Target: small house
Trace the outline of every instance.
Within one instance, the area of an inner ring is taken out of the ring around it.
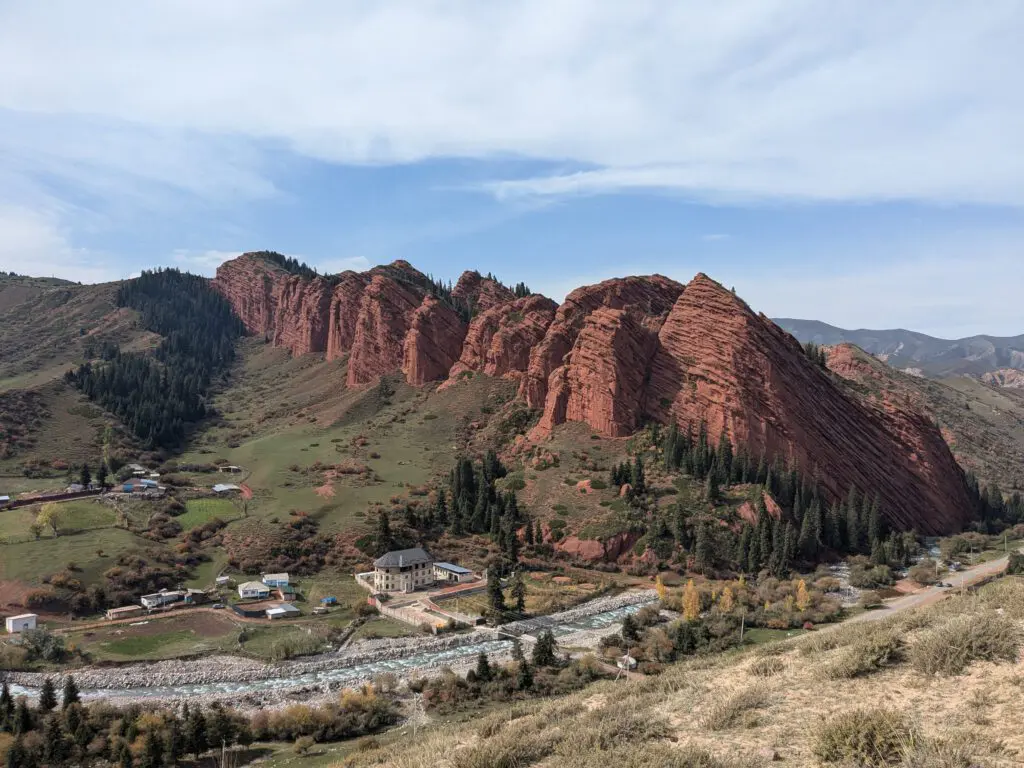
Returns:
[[[129,618],[136,616],[141,615],[142,611],[142,606],[136,605],[130,605],[130,606],[108,609],[106,613],[107,620],[115,620]]]
[[[148,478],[154,480],[159,480],[160,476],[161,476],[160,473],[156,472],[151,472],[148,474]]]
[[[141,465],[136,463],[128,464],[128,469],[133,476],[138,477],[142,477],[148,475],[148,470]]]
[[[38,616],[30,613],[5,618],[6,631],[11,634],[14,634],[36,629]]]
[[[6,495],[0,495],[0,505],[5,504],[10,502],[11,500],[10,496]]]
[[[231,578],[227,576],[220,576],[215,579],[216,585],[221,586],[229,584],[231,580]]]
[[[280,605],[266,610],[266,615],[268,619],[272,619],[295,618],[301,616],[301,611],[293,605],[285,602]]]
[[[241,467],[233,465],[224,465],[219,468],[219,471],[223,473],[237,473],[241,472]]]
[[[238,587],[238,592],[241,599],[266,599],[270,594],[270,588],[261,582],[250,581],[242,584]]]
[[[469,569],[460,566],[445,562],[435,562],[433,565],[434,577],[435,581],[441,582],[460,583],[471,581],[474,577],[473,572]]]
[[[162,590],[161,592],[143,595],[140,600],[142,606],[148,609],[154,609],[159,608],[176,603],[186,601],[187,593],[183,591],[174,591]]]
[[[388,552],[374,562],[374,587],[379,592],[411,592],[418,588],[431,585],[434,581],[433,558],[427,551],[421,548],[410,549]]]
[[[216,484],[211,488],[214,493],[222,495],[237,492],[241,490],[239,486],[234,484]]]
[[[66,493],[79,493],[85,490],[85,486],[79,483],[73,483],[66,487]]]
[[[274,587],[289,586],[289,574],[285,573],[273,573],[271,574],[264,574],[262,577],[262,583],[269,587]]]

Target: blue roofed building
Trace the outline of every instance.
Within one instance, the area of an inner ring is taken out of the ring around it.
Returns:
[[[446,562],[435,562],[433,565],[434,579],[439,582],[460,583],[471,581],[474,579],[474,574],[470,569]]]

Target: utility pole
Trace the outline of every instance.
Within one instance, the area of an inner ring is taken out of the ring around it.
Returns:
[[[742,645],[744,636],[745,624],[745,615],[746,611],[745,607],[741,614],[741,624],[739,638],[739,644]]]

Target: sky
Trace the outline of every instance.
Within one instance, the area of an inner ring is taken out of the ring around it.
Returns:
[[[217,0],[0,1],[0,269],[91,282],[125,278],[153,266],[174,266],[205,274],[245,250],[277,250],[329,272],[404,259],[436,277],[455,280],[465,268],[488,272],[559,299],[575,287],[615,276],[659,272],[684,282],[705,271],[769,316],[817,319],[844,327],[903,327],[946,337],[1024,334],[1024,87],[1024,1],[736,0],[724,4],[683,0],[390,0]]]

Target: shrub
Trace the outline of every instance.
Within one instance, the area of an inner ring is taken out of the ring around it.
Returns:
[[[591,488],[595,490],[603,490],[607,489],[608,485],[604,480],[597,478],[591,480]]]
[[[959,675],[973,661],[1015,661],[1022,643],[1021,630],[1010,618],[993,613],[976,613],[955,616],[944,624],[924,634],[911,648],[910,659],[913,668],[927,675]]]
[[[900,713],[890,710],[879,709],[875,710],[856,710],[840,714],[823,722],[816,735],[813,752],[822,761],[828,763],[840,763],[870,768],[890,765],[900,760],[906,750],[912,747],[915,740],[915,731]]]
[[[923,586],[928,586],[936,583],[940,580],[936,574],[936,562],[925,558],[917,565],[910,569],[908,574],[910,579]]]
[[[759,677],[768,678],[780,674],[784,671],[786,664],[782,659],[777,656],[767,656],[755,660],[751,665],[749,669],[749,674]]]
[[[831,679],[848,679],[867,675],[880,670],[885,667],[902,661],[904,657],[904,643],[901,635],[893,631],[879,631],[871,634],[844,651],[840,657],[825,668],[825,675]]]
[[[297,739],[294,744],[294,752],[299,755],[306,755],[310,750],[314,746],[315,742],[313,738],[309,736],[304,736]]]
[[[755,724],[756,719],[753,714],[754,710],[765,708],[769,702],[769,691],[759,684],[739,691],[713,704],[704,719],[704,725],[708,730],[715,731],[725,730],[741,723],[746,727],[751,727]]]
[[[1007,570],[1007,574],[1015,575],[1024,575],[1024,554],[1014,552],[1009,555]]]

